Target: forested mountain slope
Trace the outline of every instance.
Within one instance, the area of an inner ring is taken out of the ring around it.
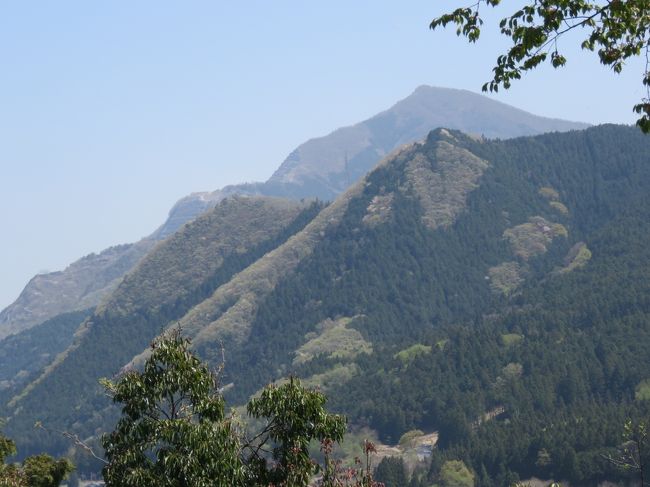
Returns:
[[[124,274],[134,266],[156,243],[154,239],[144,239],[134,244],[118,245],[105,250],[99,254],[91,254],[82,258],[60,271],[37,275],[30,280],[16,301],[0,312],[0,338],[28,329],[60,314],[94,307],[117,286]]]
[[[552,131],[563,131],[585,128],[586,124],[539,117],[469,91],[422,86],[387,110],[353,126],[341,128],[326,136],[312,139],[302,144],[291,153],[267,182],[232,185],[215,191],[191,194],[177,202],[170,211],[168,219],[150,236],[134,244],[115,246],[100,253],[87,256],[70,265],[66,270],[35,276],[28,284],[17,300],[0,313],[0,338],[36,325],[59,314],[94,307],[117,286],[122,278],[157,242],[173,234],[187,222],[211,208],[224,197],[235,195],[262,195],[292,198],[317,198],[330,201],[363,176],[385,155],[405,143],[421,139],[433,128],[443,126],[492,137],[506,138]]]
[[[238,197],[226,200],[160,244],[140,262],[111,295],[82,325],[76,333],[74,342],[34,381],[21,393],[11,399],[9,406],[17,415],[11,426],[7,424],[7,431],[18,430],[16,435],[28,450],[38,450],[42,440],[32,428],[34,417],[46,419],[58,417],[51,425],[69,425],[83,417],[104,424],[97,413],[106,406],[98,395],[97,377],[114,375],[136,354],[143,350],[156,335],[172,320],[182,317],[186,311],[209,296],[212,291],[304,226],[320,208],[319,203],[301,203],[278,199]],[[64,439],[51,435],[60,448],[68,447]]]
[[[74,333],[85,319],[90,315],[92,310],[87,310],[61,314],[41,324],[5,338],[0,343],[0,401],[6,403],[27,384],[36,379],[43,369],[52,362],[56,355],[64,351],[72,342]]]
[[[99,376],[116,374],[124,365],[137,366],[148,342],[165,327],[181,324],[200,354],[215,365],[221,361],[221,344],[226,352],[225,393],[231,404],[241,404],[265,384],[293,373],[326,390],[335,409],[346,413],[353,424],[372,427],[384,441],[393,443],[413,427],[441,433],[436,457],[461,458],[475,471],[481,485],[506,485],[518,476],[538,475],[590,485],[599,479],[620,477],[602,458],[619,443],[625,416],[639,417],[648,412],[650,361],[644,352],[650,345],[650,251],[646,243],[650,238],[650,140],[633,127],[601,126],[578,132],[492,141],[442,129],[431,132],[425,141],[407,146],[388,158],[360,182],[325,209],[313,205],[295,212],[279,235],[248,251],[225,272],[226,263],[197,280],[173,277],[190,261],[196,271],[209,255],[195,250],[207,234],[197,222],[185,228],[190,240],[174,236],[159,247],[158,258],[141,264],[88,323],[88,330],[58,365],[5,408],[8,432],[23,440],[26,455],[38,444],[47,444],[52,451],[65,449],[65,441],[28,432],[36,418],[89,438],[111,425],[106,402],[95,382]],[[250,223],[241,215],[248,232],[262,222]],[[226,200],[219,208],[248,200]],[[210,273],[221,276],[201,285]]]

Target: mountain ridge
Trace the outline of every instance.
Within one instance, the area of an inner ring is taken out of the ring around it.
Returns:
[[[84,309],[95,305],[116,286],[121,278],[156,243],[175,233],[184,224],[211,208],[224,197],[236,195],[287,197],[291,199],[318,198],[325,201],[332,200],[364,175],[383,157],[401,145],[421,139],[433,128],[442,126],[495,137],[513,137],[555,130],[583,129],[587,124],[540,117],[469,91],[421,85],[411,94],[389,108],[362,122],[335,130],[327,135],[310,139],[296,148],[266,182],[231,185],[215,191],[193,193],[181,199],[171,208],[167,220],[149,236],[128,248],[117,246],[102,252],[99,257],[115,253],[114,258],[121,266],[114,265],[111,271],[117,271],[111,281],[89,293],[86,289],[106,271],[99,263],[79,272],[83,259],[72,264],[65,270],[33,278],[16,301],[0,312],[0,338],[38,324],[60,313]]]

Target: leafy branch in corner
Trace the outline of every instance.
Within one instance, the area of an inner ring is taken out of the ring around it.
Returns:
[[[482,86],[483,91],[497,92],[500,86],[508,90],[513,80],[519,80],[523,73],[533,69],[548,60],[555,69],[564,66],[567,60],[558,47],[559,40],[571,31],[578,30],[587,31],[581,43],[582,48],[597,53],[601,63],[619,74],[629,58],[644,55],[646,61],[642,79],[647,94],[633,108],[634,112],[641,115],[636,124],[645,132],[650,134],[650,0],[612,0],[591,2],[586,0],[535,0],[499,21],[500,32],[511,39],[512,45],[505,53],[498,56],[493,72],[493,79]],[[497,8],[501,0],[479,0],[468,7],[462,7],[433,19],[429,25],[432,30],[452,24],[457,26],[457,35],[463,35],[472,43],[477,41],[480,37],[483,20],[480,15],[481,4]]]

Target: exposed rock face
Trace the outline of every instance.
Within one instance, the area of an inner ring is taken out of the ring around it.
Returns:
[[[0,312],[0,338],[25,330],[61,313],[85,309],[95,306],[117,286],[124,274],[134,266],[152,247],[156,241],[152,239],[144,239],[135,244],[120,245],[108,248],[99,254],[91,254],[80,259],[61,271],[37,275],[29,282],[16,301]]]

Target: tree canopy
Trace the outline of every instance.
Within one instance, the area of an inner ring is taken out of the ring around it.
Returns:
[[[115,402],[123,404],[122,415],[114,431],[104,436],[102,441],[108,463],[102,472],[107,485],[159,486],[180,486],[243,485],[244,469],[239,454],[239,442],[232,419],[226,418],[223,398],[218,392],[214,376],[204,364],[189,351],[187,341],[176,333],[171,336],[153,343],[151,357],[147,360],[143,372],[129,371],[116,382],[103,381]]]
[[[115,402],[122,404],[122,416],[113,432],[103,437],[107,463],[102,473],[108,486],[160,486],[177,487],[226,486],[230,487],[259,485],[292,486],[306,485],[317,471],[316,464],[309,456],[308,447],[311,440],[341,441],[345,431],[345,417],[327,413],[324,407],[326,399],[322,393],[303,388],[297,378],[279,386],[271,385],[264,389],[259,397],[249,401],[248,412],[253,418],[266,419],[266,426],[250,440],[244,438],[242,426],[235,416],[226,414],[224,400],[218,389],[218,377],[189,349],[189,340],[181,336],[180,331],[176,330],[153,342],[151,354],[142,372],[131,370],[115,381],[102,381]]]
[[[587,33],[581,43],[583,49],[597,52],[600,62],[610,67],[617,73],[621,72],[626,61],[631,57],[645,55],[647,62],[641,81],[646,89],[646,96],[632,108],[641,117],[636,121],[644,132],[650,133],[650,2],[643,0],[590,1],[586,0],[536,0],[523,6],[501,20],[499,26],[501,33],[510,38],[513,44],[506,52],[498,56],[492,80],[483,85],[483,91],[498,91],[499,87],[509,88],[513,80],[520,79],[522,74],[547,61],[555,68],[564,66],[567,60],[558,47],[558,40],[570,31],[581,29]],[[479,12],[481,4],[496,8],[501,0],[479,0],[469,7],[462,7],[433,19],[429,28],[444,27],[451,23],[457,25],[457,34],[467,37],[470,42],[475,42],[479,39],[483,22]]]
[[[15,463],[6,463],[6,458],[16,454],[16,449],[13,441],[0,434],[0,486],[5,487],[57,487],[75,468],[68,459],[55,459],[49,455],[45,454],[41,454],[28,457],[23,461],[22,465]]]

